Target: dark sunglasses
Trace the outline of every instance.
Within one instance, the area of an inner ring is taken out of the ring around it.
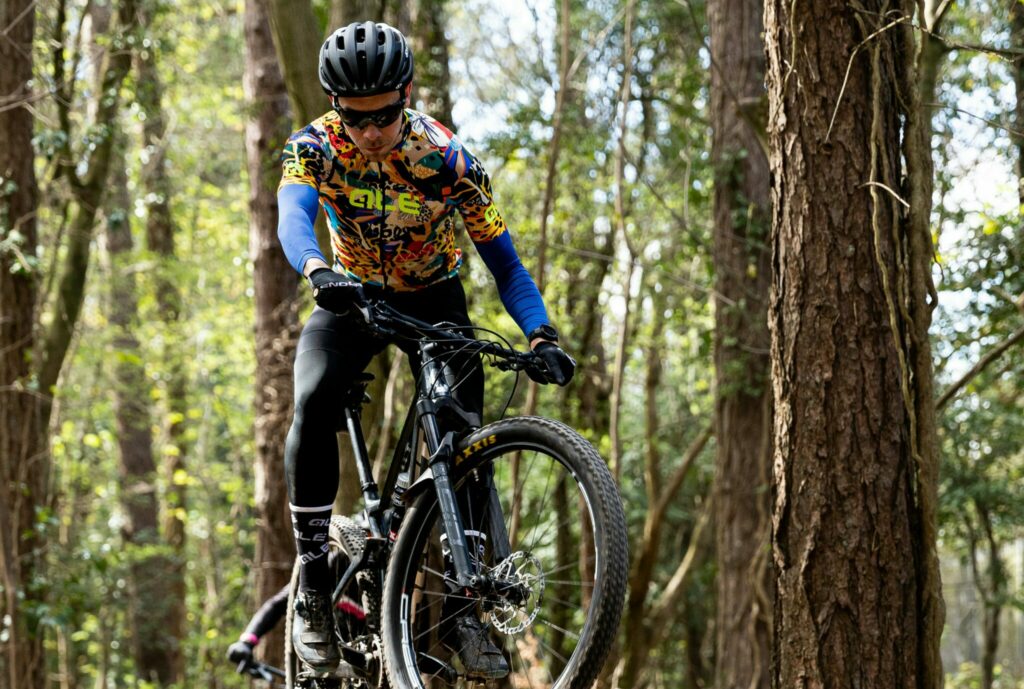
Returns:
[[[379,128],[385,127],[393,123],[402,113],[406,104],[406,99],[403,97],[394,103],[378,109],[370,111],[353,110],[340,107],[335,100],[335,108],[344,124],[355,129],[364,129],[371,124]]]

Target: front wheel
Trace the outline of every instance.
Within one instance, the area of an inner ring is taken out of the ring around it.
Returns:
[[[460,443],[451,470],[454,485],[461,490],[493,473],[493,483],[501,508],[502,526],[483,516],[495,513],[477,501],[475,515],[462,514],[463,524],[469,522],[485,535],[475,540],[466,526],[476,569],[493,584],[484,593],[455,589],[444,553],[441,522],[435,491],[427,490],[417,497],[406,514],[388,566],[383,599],[382,624],[386,669],[394,687],[479,686],[466,672],[452,638],[452,618],[475,615],[507,661],[509,676],[490,680],[488,686],[584,689],[593,685],[616,634],[624,600],[628,566],[627,537],[621,501],[605,462],[585,439],[563,424],[533,416],[502,420],[475,431]]]

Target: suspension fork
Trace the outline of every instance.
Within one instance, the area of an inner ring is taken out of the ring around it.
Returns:
[[[465,588],[476,588],[483,582],[471,563],[463,523],[449,469],[455,454],[454,447],[456,434],[450,431],[441,436],[436,416],[437,406],[428,398],[421,398],[416,404],[425,443],[429,454],[428,463],[437,497],[443,525],[456,574],[456,581],[459,586]]]

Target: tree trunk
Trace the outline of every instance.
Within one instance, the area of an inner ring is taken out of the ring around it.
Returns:
[[[1018,189],[1020,206],[1024,208],[1024,133],[1024,100],[1024,60],[1018,59],[1011,63],[1014,82],[1016,99],[1014,113],[1015,132],[1011,132],[1011,140],[1016,150],[1017,158]],[[1011,47],[1019,51],[1024,49],[1024,5],[1014,1],[1011,5]]]
[[[906,214],[896,195],[901,188],[901,123],[920,117],[910,50],[900,26],[887,26],[897,12],[910,19],[908,6],[870,3],[861,11],[820,2],[793,11],[791,3],[770,0],[765,11],[768,63],[770,158],[774,212],[772,234],[774,272],[769,317],[775,410],[773,552],[776,570],[774,686],[782,687],[878,687],[940,689],[942,677],[938,648],[942,606],[934,557],[934,441],[920,407],[933,404],[921,336],[923,304],[918,229],[920,207]],[[907,150],[908,184],[919,183],[920,168]]]
[[[303,127],[329,110],[330,105],[318,81],[318,62],[319,46],[321,33],[309,0],[267,0],[267,9],[271,27],[271,35],[291,105],[293,129]]]
[[[37,353],[39,390],[50,390],[56,383],[70,344],[84,296],[84,287],[89,265],[90,248],[98,209],[101,205],[106,188],[112,150],[113,127],[95,127],[96,138],[84,154],[86,175],[80,179],[71,167],[64,173],[69,177],[74,203],[73,217],[68,230],[67,252],[61,267],[52,321],[43,339],[41,350]],[[123,0],[117,4],[108,39],[110,44],[121,49],[105,51],[99,70],[99,87],[89,110],[95,113],[94,123],[112,123],[119,111],[121,86],[130,68],[138,19],[134,0]],[[44,427],[49,420],[50,406],[44,402]],[[65,132],[67,139],[71,140],[71,132]]]
[[[149,158],[141,173],[146,213],[146,236],[148,249],[156,255],[155,292],[163,328],[163,347],[159,354],[166,371],[166,424],[167,442],[164,449],[162,467],[166,492],[164,497],[163,538],[170,548],[163,580],[168,614],[163,619],[168,657],[169,682],[184,681],[184,660],[181,650],[185,637],[185,524],[182,516],[186,507],[186,482],[183,478],[187,465],[187,445],[185,435],[188,414],[186,358],[182,325],[183,307],[177,258],[175,251],[175,228],[170,208],[172,186],[167,167],[166,125],[162,100],[162,86],[157,63],[161,44],[156,43],[149,49],[136,55],[136,98],[145,117],[142,124],[143,144]],[[151,27],[153,10],[147,7],[140,14],[144,29]]]
[[[31,97],[32,50],[35,22],[34,3],[27,0],[12,0],[0,6],[0,26],[5,27],[4,39],[0,41],[0,128],[0,214],[0,433],[0,614],[10,638],[0,646],[0,688],[43,687],[46,683],[43,635],[38,616],[31,614],[29,603],[39,602],[38,593],[27,590],[41,576],[38,533],[34,528],[37,509],[48,505],[51,459],[47,449],[41,396],[49,397],[50,390],[40,390],[30,368],[33,347],[38,273],[36,263],[38,190],[34,171],[33,118],[30,109],[15,104]]]
[[[412,33],[410,37],[416,61],[416,76],[414,86],[414,101],[419,109],[448,126],[452,126],[452,103],[450,94],[449,43],[445,34],[446,16],[446,0],[419,0],[413,4],[411,15]]]
[[[293,402],[293,358],[298,335],[299,278],[287,261],[277,239],[277,206],[276,189],[279,176],[278,153],[289,133],[289,102],[272,44],[265,0],[247,0],[245,12],[246,66],[244,85],[250,116],[246,124],[246,145],[250,192],[250,254],[254,264],[256,322],[255,329],[257,361],[255,401],[257,545],[256,552],[256,605],[261,604],[289,582],[295,550],[291,529],[283,466],[284,445],[290,422]],[[264,661],[280,666],[283,660],[283,624],[261,644]]]
[[[768,162],[755,130],[766,123],[750,123],[747,113],[764,111],[750,105],[762,101],[765,72],[761,0],[715,0],[708,5],[712,60],[711,78],[712,158],[714,173],[715,354],[716,376],[715,434],[717,441],[715,489],[715,516],[717,575],[716,642],[716,686],[720,689],[766,689],[770,684],[771,617],[771,573],[769,569],[771,409],[768,349],[767,304],[771,270],[767,241],[770,226]]]
[[[386,21],[385,14],[386,0],[331,0],[327,29],[328,33],[356,21]]]
[[[170,623],[176,601],[168,592],[169,560],[161,553],[153,552],[160,545],[157,488],[144,358],[134,332],[138,325],[137,282],[130,262],[134,260],[130,221],[132,207],[122,154],[112,160],[111,189],[106,205],[108,249],[110,256],[109,315],[115,356],[113,365],[114,391],[114,409],[118,432],[120,488],[126,518],[122,533],[130,566],[131,648],[138,676],[165,687],[175,679],[174,667],[180,665],[179,642]]]
[[[570,43],[572,35],[570,0],[561,0],[558,13],[559,33],[559,73],[558,86],[555,96],[555,106],[552,123],[552,134],[548,149],[543,201],[539,222],[539,233],[536,259],[532,274],[539,290],[543,293],[546,280],[548,235],[549,218],[552,214],[557,193],[557,174],[566,111],[570,96]],[[530,381],[527,388],[527,397],[523,413],[528,416],[536,412],[538,389],[537,383]]]
[[[975,565],[976,584],[981,591],[984,605],[983,616],[982,689],[992,689],[995,676],[995,668],[999,646],[1000,618],[1007,596],[1006,586],[1007,580],[998,541],[995,535],[991,517],[988,511],[979,500],[975,500],[975,507],[979,517],[988,549],[987,572],[988,576],[987,593],[980,579]]]

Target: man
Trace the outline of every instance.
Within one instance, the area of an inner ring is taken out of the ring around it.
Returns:
[[[462,216],[467,232],[496,281],[503,305],[527,336],[532,349],[547,363],[550,374],[543,382],[569,383],[576,363],[559,346],[537,286],[519,260],[506,227],[492,199],[489,177],[479,162],[446,127],[424,114],[407,108],[413,76],[413,58],[403,34],[385,23],[353,23],[334,32],[320,48],[319,77],[333,109],[290,137],[283,154],[283,176],[279,190],[279,237],[289,261],[310,283],[317,304],[300,337],[296,352],[294,419],[286,442],[285,461],[293,524],[301,566],[293,642],[298,655],[313,669],[328,671],[339,664],[329,596],[332,584],[326,562],[328,520],[337,487],[337,397],[386,344],[357,331],[343,314],[367,296],[384,299],[398,310],[425,321],[470,325],[458,270],[462,259],[454,238],[455,212]],[[444,643],[459,656],[469,677],[501,677],[508,673],[507,664],[480,621],[472,614],[460,617],[444,631]],[[468,380],[454,393],[462,406],[480,418],[483,406],[483,371],[477,358],[468,358]],[[333,264],[320,253],[312,230],[318,204],[324,209],[332,240]]]

